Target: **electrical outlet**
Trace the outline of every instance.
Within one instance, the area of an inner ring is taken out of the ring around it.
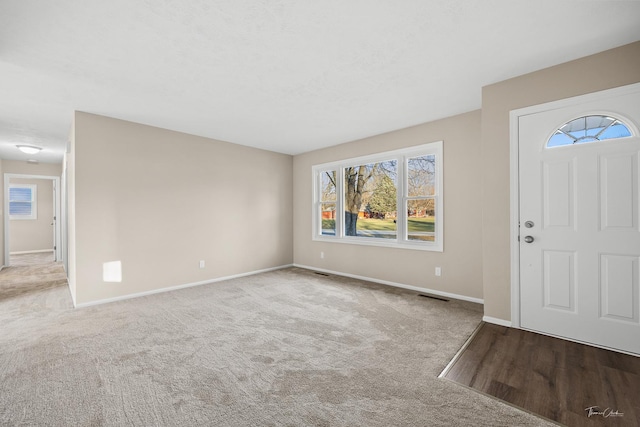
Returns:
[[[324,259],[324,252],[321,251],[320,254],[320,258],[323,259]]]
[[[435,276],[441,276],[442,270],[441,272],[441,267],[435,267]]]
[[[199,268],[201,269],[205,268],[205,262],[204,260],[200,260],[199,263]]]

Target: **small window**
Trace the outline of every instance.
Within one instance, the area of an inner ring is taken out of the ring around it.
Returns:
[[[325,170],[320,173],[320,183],[321,193],[320,198],[321,200],[320,207],[321,224],[320,235],[336,235],[336,217],[337,207],[336,184],[336,170]]]
[[[630,137],[632,134],[629,127],[620,120],[611,116],[599,115],[590,115],[581,117],[568,122],[561,126],[547,142],[547,148],[601,141],[611,139],[616,139]]]
[[[407,169],[407,181],[406,207],[407,215],[407,240],[426,241],[434,242],[435,237],[435,224],[434,224],[436,208],[436,156],[432,154],[416,157],[408,158]]]
[[[9,187],[9,214],[11,220],[32,220],[37,219],[37,186],[29,184],[11,184]]]

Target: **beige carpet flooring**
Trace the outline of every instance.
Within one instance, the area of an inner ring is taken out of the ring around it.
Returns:
[[[162,294],[81,309],[72,309],[68,287],[57,284],[61,266],[55,264],[36,274],[53,280],[36,285],[13,283],[11,267],[0,272],[0,425],[17,426],[450,426],[526,426],[549,425],[545,421],[437,376],[481,321],[480,305],[454,301],[446,302],[420,297],[416,293],[340,277],[325,277],[303,269],[291,268]]]
[[[35,262],[31,259],[26,259],[24,255],[18,255],[18,262],[2,269],[0,273],[0,301],[9,300],[0,307],[0,319],[4,319],[4,310],[15,309],[15,302],[21,301],[25,304],[35,303],[35,307],[40,307],[41,299],[56,298],[66,302],[60,305],[70,307],[71,301],[65,272],[61,263],[54,263],[50,261],[47,263]],[[62,287],[67,292],[46,292],[48,289]],[[12,263],[15,256],[11,256]],[[19,296],[23,297],[15,300]]]
[[[53,250],[49,252],[23,253],[24,254],[10,254],[10,266],[28,266],[45,264],[54,263],[54,257]]]

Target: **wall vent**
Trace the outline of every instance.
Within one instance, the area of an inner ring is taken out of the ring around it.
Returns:
[[[449,299],[448,299],[441,297],[429,295],[423,294],[418,294],[418,296],[428,298],[437,300],[447,302],[449,302]]]

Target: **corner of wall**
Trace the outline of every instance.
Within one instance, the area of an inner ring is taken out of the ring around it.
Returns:
[[[67,208],[66,213],[66,247],[67,277],[70,291],[74,306],[77,305],[76,266],[76,219],[75,210],[76,202],[75,179],[75,162],[76,140],[76,112],[74,112],[69,138],[69,144],[68,149],[64,156],[63,163],[63,172],[65,175],[66,197]]]

